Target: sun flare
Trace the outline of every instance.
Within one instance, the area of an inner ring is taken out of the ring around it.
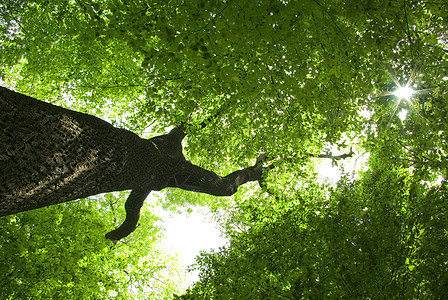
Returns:
[[[414,94],[414,90],[412,88],[408,87],[407,86],[403,87],[400,86],[394,93],[395,96],[400,100],[404,99],[406,100],[410,100],[413,94]]]

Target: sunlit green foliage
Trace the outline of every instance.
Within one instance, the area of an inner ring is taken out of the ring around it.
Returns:
[[[104,233],[123,217],[123,202],[110,193],[103,198],[91,199],[96,201],[78,201],[0,218],[1,237],[0,252],[1,256],[0,297],[6,299],[50,298],[55,299],[110,299],[144,299],[151,297],[156,299],[169,298],[177,289],[178,281],[176,277],[182,275],[175,259],[164,253],[157,246],[157,240],[160,236],[160,230],[153,224],[157,219],[147,209],[142,220],[146,230],[140,230],[128,240],[114,245],[104,238]]]
[[[55,0],[51,1],[6,1],[0,7],[0,77],[2,82],[26,94],[108,119],[114,124],[147,136],[163,132],[166,127],[185,122],[190,124],[185,148],[187,157],[197,164],[222,174],[253,164],[260,151],[269,153],[267,162],[275,167],[266,175],[265,190],[255,186],[243,187],[235,197],[218,199],[181,191],[171,191],[159,201],[166,207],[180,206],[187,201],[199,205],[209,205],[216,213],[231,240],[231,245],[220,252],[205,254],[198,261],[203,277],[187,297],[246,298],[338,298],[443,298],[446,290],[447,197],[445,181],[448,175],[448,94],[447,89],[448,33],[448,5],[442,1],[372,0],[367,1],[319,0],[288,1],[218,0],[185,1],[115,0],[95,1]],[[46,271],[49,267],[37,253],[42,249],[55,256],[56,247],[70,250],[61,261],[82,261],[87,248],[92,249],[86,274],[94,279],[84,285],[101,292],[110,291],[130,295],[144,280],[142,271],[128,284],[124,273],[138,258],[130,254],[126,264],[116,257],[117,253],[133,253],[133,244],[111,247],[102,240],[102,234],[113,226],[108,204],[101,211],[80,202],[0,219],[7,231],[0,247],[9,260],[4,273],[4,293],[39,290],[42,283],[35,283],[37,268],[29,266],[36,262]],[[369,169],[356,182],[346,177],[336,187],[320,186],[316,180],[313,155],[322,153],[332,148],[347,151],[352,146],[357,154],[370,154]],[[51,263],[69,270],[55,272],[47,293],[76,293],[75,264]],[[410,100],[399,100],[393,95],[398,83],[402,86],[409,84],[416,92]],[[135,253],[153,253],[155,233],[147,233]],[[77,220],[76,226],[65,227],[59,235],[56,221],[70,225],[72,218]],[[38,241],[27,238],[31,230],[40,230]],[[102,267],[120,271],[99,275]],[[154,255],[149,265],[156,266],[160,256]],[[398,117],[402,110],[408,111],[405,120]],[[204,128],[198,125],[205,120],[209,124]],[[140,227],[133,235],[144,234]],[[121,252],[116,247],[132,247]],[[110,287],[97,285],[109,281]],[[40,219],[49,221],[38,226]]]
[[[228,225],[240,229],[231,236],[231,245],[218,251],[204,254],[196,260],[201,273],[201,280],[185,295],[183,299],[270,299],[351,298],[357,299],[372,298],[394,299],[443,298],[447,296],[448,278],[446,246],[448,239],[446,224],[448,219],[447,184],[431,188],[426,185],[416,183],[407,170],[394,167],[386,169],[378,165],[371,166],[372,170],[365,173],[360,180],[353,182],[342,179],[337,188],[327,189],[313,183],[297,190],[296,194],[270,205],[261,207],[253,203],[240,205],[235,217]]]

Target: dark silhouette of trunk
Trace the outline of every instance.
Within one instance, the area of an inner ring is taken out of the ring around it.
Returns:
[[[126,202],[126,219],[120,227],[108,233],[106,237],[112,240],[118,240],[130,234],[137,226],[140,209],[147,195],[153,190],[160,190],[166,187],[173,187],[220,196],[229,196],[237,191],[238,186],[249,181],[260,181],[263,167],[257,165],[234,172],[225,177],[221,177],[212,172],[191,164],[183,157],[181,142],[185,135],[183,126],[174,128],[170,133],[150,139],[143,139],[130,131],[116,128],[102,119],[49,104],[4,88],[0,86],[0,216],[12,214],[112,191],[133,190]]]

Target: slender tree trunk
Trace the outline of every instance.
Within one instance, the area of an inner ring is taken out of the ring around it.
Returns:
[[[170,133],[147,140],[139,137],[130,131],[119,129],[96,117],[55,106],[0,87],[0,216],[38,208],[112,191],[132,190],[126,204],[127,217],[122,226],[106,235],[111,239],[119,239],[131,233],[137,225],[140,208],[150,191],[173,187],[220,196],[231,195],[237,191],[238,186],[249,181],[261,180],[262,167],[256,166],[240,170],[223,177],[187,162],[182,153],[181,142],[185,135],[182,127],[173,129]]]

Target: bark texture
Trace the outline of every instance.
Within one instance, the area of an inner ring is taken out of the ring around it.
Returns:
[[[170,133],[150,139],[143,139],[129,131],[116,128],[107,122],[96,117],[55,106],[0,87],[0,216],[7,215],[108,192],[126,190],[132,190],[126,204],[127,218],[120,227],[105,236],[115,241],[131,233],[137,226],[140,209],[150,191],[173,187],[220,196],[231,195],[237,191],[238,186],[249,181],[261,180],[262,167],[256,166],[240,170],[223,177],[187,162],[182,153],[181,142],[185,135],[182,127],[175,128]]]

